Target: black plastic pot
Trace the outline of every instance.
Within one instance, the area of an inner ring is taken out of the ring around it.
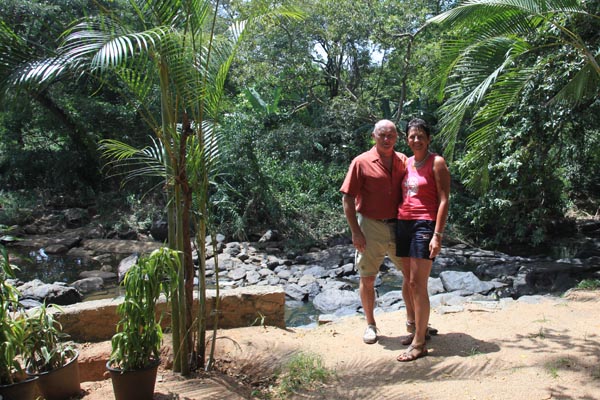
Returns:
[[[130,370],[124,371],[120,369],[111,367],[109,362],[106,363],[106,367],[110,374],[113,386],[115,400],[152,400],[154,392],[155,385],[158,367],[161,360],[155,360],[151,365],[145,368],[137,370]]]
[[[35,393],[35,385],[37,378],[35,377],[31,377],[27,379],[10,385],[0,385],[0,395],[3,400],[33,400]]]
[[[68,363],[61,367],[47,372],[37,373],[27,371],[27,375],[38,377],[37,381],[37,385],[41,393],[46,400],[63,400],[80,395],[81,391],[80,384],[78,360],[79,353],[74,350],[74,357]]]

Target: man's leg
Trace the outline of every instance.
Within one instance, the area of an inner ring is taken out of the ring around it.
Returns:
[[[366,240],[366,247],[364,253],[357,253],[357,268],[360,274],[359,291],[361,302],[367,323],[367,327],[363,336],[363,341],[368,344],[377,342],[376,325],[374,316],[375,300],[376,296],[374,284],[381,264],[386,254],[387,242],[388,237],[386,224],[379,221],[366,218],[359,218],[359,224]]]
[[[363,309],[367,322],[367,327],[363,335],[363,341],[367,344],[372,344],[377,342],[377,332],[376,323],[374,317],[375,293],[374,284],[376,277],[376,276],[361,277],[360,279],[359,292]]]
[[[359,291],[361,302],[368,325],[376,325],[374,316],[375,296],[375,290],[374,285],[376,276],[371,276],[367,277],[360,277]]]

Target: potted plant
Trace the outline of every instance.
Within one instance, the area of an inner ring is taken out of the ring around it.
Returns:
[[[28,375],[38,377],[37,384],[42,394],[46,400],[62,400],[79,395],[81,391],[80,386],[78,360],[79,352],[65,340],[70,336],[63,332],[61,324],[56,320],[53,313],[48,311],[48,307],[44,304],[34,310],[32,314],[27,317],[27,333],[24,348],[26,371]],[[54,306],[59,312],[63,312],[58,306]]]
[[[120,319],[117,325],[117,331],[111,341],[111,356],[106,365],[111,377],[116,400],[152,400],[157,372],[160,361],[160,347],[162,343],[163,335],[161,324],[162,315],[157,316],[156,305],[162,293],[168,298],[178,281],[179,253],[164,247],[153,251],[149,256],[141,256],[126,274],[122,284],[124,285],[124,301],[116,308]]]
[[[27,326],[27,320],[18,309],[19,292],[7,279],[15,277],[14,270],[9,261],[8,253],[4,247],[0,245],[0,397],[4,400],[33,400],[35,391],[35,378],[28,378],[21,365]]]

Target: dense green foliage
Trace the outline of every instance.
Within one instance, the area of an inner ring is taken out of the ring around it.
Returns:
[[[0,245],[0,385],[9,385],[24,379],[24,370],[22,365],[20,356],[24,354],[24,345],[26,334],[26,320],[17,309],[17,305],[19,300],[19,292],[8,279],[15,278],[15,272],[9,260],[8,252],[4,246]]]
[[[425,24],[430,18],[456,8],[456,3],[423,0],[341,1],[304,0],[295,2],[306,12],[305,20],[265,20],[250,29],[227,78],[219,127],[221,160],[219,172],[210,183],[214,218],[222,232],[234,238],[254,238],[268,228],[279,229],[286,237],[302,244],[322,243],[347,231],[338,190],[351,159],[371,146],[369,131],[379,118],[393,118],[401,129],[412,116],[424,116],[434,127],[434,150],[447,157],[453,178],[449,228],[458,236],[482,246],[494,247],[514,243],[541,245],[557,234],[556,225],[568,215],[597,215],[600,187],[599,80],[592,70],[583,68],[591,62],[585,50],[600,47],[599,1],[554,2],[537,0],[528,5],[547,5],[552,12],[536,14],[534,19],[514,12],[473,14],[480,23],[471,25],[466,12],[456,16],[456,25]],[[115,139],[136,147],[153,146],[146,120],[160,109],[158,87],[149,88],[141,111],[139,100],[121,98],[117,79],[96,80],[87,75],[50,80],[42,87],[16,85],[15,77],[23,73],[23,62],[53,56],[62,32],[77,18],[97,13],[100,6],[114,11],[124,26],[138,23],[126,1],[60,0],[49,2],[37,0],[0,0],[0,88],[3,92],[0,113],[0,182],[3,198],[9,191],[50,192],[78,192],[83,200],[100,198],[99,193],[112,191],[136,203],[164,197],[144,195],[161,190],[154,179],[136,179],[119,191],[117,177],[110,178],[98,147],[99,140]],[[222,3],[218,24],[226,27],[233,19],[249,15],[258,2],[266,7],[270,2],[231,1]],[[568,4],[586,11],[574,13],[564,9]],[[408,152],[404,142],[397,149]],[[584,78],[585,85],[573,83]]]

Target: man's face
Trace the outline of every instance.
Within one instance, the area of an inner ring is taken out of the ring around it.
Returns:
[[[387,152],[393,151],[398,135],[394,127],[390,126],[384,126],[378,128],[373,134],[377,149],[380,151]]]

